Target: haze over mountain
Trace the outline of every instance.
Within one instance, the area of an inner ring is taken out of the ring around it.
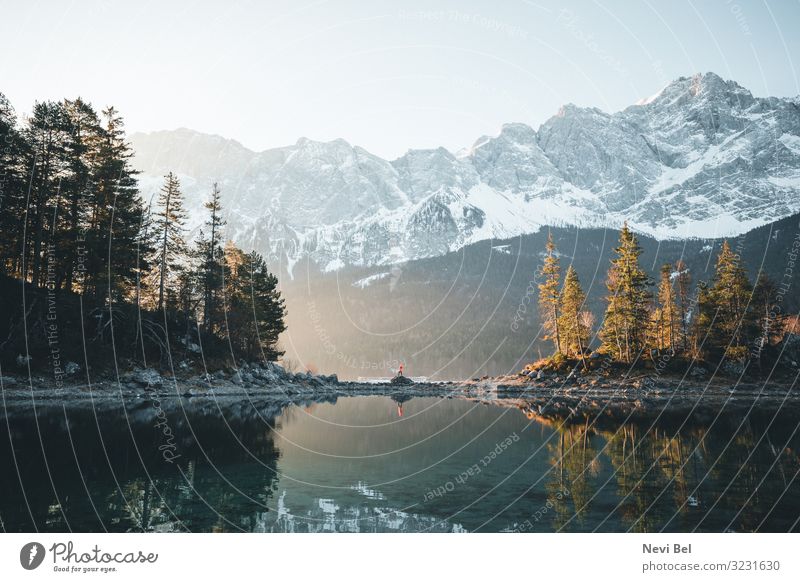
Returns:
[[[177,171],[183,183],[193,229],[203,222],[202,206],[215,179],[221,183],[228,222],[227,236],[243,247],[253,247],[274,260],[286,260],[289,268],[306,256],[328,272],[347,266],[376,266],[442,255],[475,242],[537,232],[542,226],[618,227],[625,219],[636,230],[659,239],[706,238],[737,235],[800,211],[800,98],[758,98],[736,83],[710,73],[677,79],[658,93],[614,114],[568,104],[536,130],[520,122],[504,125],[498,135],[480,137],[472,146],[455,153],[443,149],[413,150],[390,162],[339,139],[324,143],[301,138],[293,145],[255,153],[235,141],[183,129],[131,135],[145,198],[157,190],[166,171]]]

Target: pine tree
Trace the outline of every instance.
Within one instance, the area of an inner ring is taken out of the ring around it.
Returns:
[[[277,277],[269,272],[266,262],[261,255],[253,250],[248,256],[248,262],[251,279],[250,293],[253,310],[253,323],[250,338],[251,350],[265,361],[275,361],[284,353],[277,348],[278,337],[286,328],[284,319],[286,314],[285,303],[277,287],[278,283]]]
[[[741,361],[747,357],[747,340],[753,333],[753,320],[752,313],[748,308],[752,288],[738,256],[733,251],[727,241],[724,241],[717,262],[713,283],[709,291],[712,306],[715,312],[715,320],[710,333],[711,342],[709,347],[723,354],[730,359]]]
[[[209,211],[209,217],[205,224],[209,232],[210,237],[206,238],[202,231],[197,244],[200,261],[200,277],[203,299],[203,321],[206,333],[213,334],[216,325],[219,308],[219,295],[223,283],[222,276],[224,265],[224,252],[219,242],[225,222],[222,216],[221,193],[217,183],[213,183],[210,200],[203,206]]]
[[[562,352],[559,324],[559,300],[560,278],[560,267],[556,249],[551,233],[549,233],[546,245],[546,256],[540,272],[543,282],[538,285],[539,293],[539,311],[545,331],[548,334],[545,339],[552,339],[554,344],[555,352],[557,354]]]
[[[283,354],[277,348],[278,337],[285,329],[285,305],[277,286],[277,278],[269,272],[263,257],[254,251],[246,254],[229,242],[225,248],[225,284],[224,303],[226,315],[225,320],[231,345],[244,357],[261,357],[267,361],[273,361]]]
[[[0,92],[0,274],[10,274],[19,275],[22,246],[22,238],[24,219],[26,212],[25,188],[27,184],[24,161],[27,145],[16,124],[16,113],[4,95]]]
[[[680,346],[685,353],[689,348],[690,331],[691,299],[690,301],[691,278],[687,265],[680,259],[675,263],[675,268],[677,272],[677,297],[679,324]]]
[[[67,163],[64,146],[68,123],[62,104],[54,102],[43,102],[34,104],[33,112],[24,130],[24,138],[29,144],[26,153],[25,167],[29,177],[29,181],[26,196],[26,218],[24,230],[27,239],[22,241],[25,260],[25,272],[22,276],[28,279],[36,286],[42,286],[42,269],[47,242],[53,231],[53,217],[57,216],[60,182]]]
[[[753,343],[753,354],[760,369],[764,349],[769,347],[772,336],[777,333],[776,306],[777,289],[773,280],[763,272],[760,272],[754,288],[752,306],[754,325],[757,335]]]
[[[85,240],[85,230],[90,216],[93,200],[94,172],[97,166],[102,135],[99,119],[94,109],[80,98],[71,101],[66,99],[63,105],[68,124],[65,147],[68,166],[68,173],[62,181],[62,196],[64,208],[60,213],[64,225],[59,229],[62,234],[59,245],[64,257],[63,277],[65,290],[72,291],[75,280],[75,271],[79,261],[79,254],[87,249],[83,248]]]
[[[183,228],[185,221],[182,196],[179,180],[173,173],[169,171],[159,194],[154,220],[154,225],[157,230],[158,241],[153,259],[153,263],[156,269],[156,276],[158,295],[156,306],[159,311],[163,310],[168,293],[176,288],[177,279],[182,269],[182,262],[186,254],[186,249],[183,237]]]
[[[92,204],[88,219],[86,238],[87,262],[83,287],[99,299],[106,298],[111,301],[132,297],[132,292],[139,274],[138,268],[144,268],[137,253],[142,247],[141,232],[143,209],[136,178],[137,172],[129,165],[133,154],[130,146],[125,139],[123,120],[112,106],[102,111],[102,128],[99,144],[93,165],[91,182]]]
[[[661,269],[661,275],[657,298],[658,302],[653,312],[651,332],[651,345],[658,350],[667,350],[674,351],[678,343],[678,337],[680,324],[679,319],[679,311],[671,277],[672,273],[672,268],[670,264],[664,264]]]
[[[693,358],[698,359],[703,359],[708,351],[709,345],[713,343],[709,336],[716,319],[716,312],[708,285],[705,281],[698,282],[697,303],[697,315],[694,319],[692,335],[693,353]]]
[[[608,293],[607,300],[608,304],[600,335],[602,340],[602,350],[613,355],[619,360],[631,364],[645,346],[648,317],[648,306],[650,299],[648,288],[650,280],[639,265],[638,260],[642,251],[635,236],[625,223],[620,233],[619,245],[615,250],[616,254],[608,274],[607,285]]]
[[[579,357],[585,366],[585,349],[588,344],[590,331],[586,323],[587,319],[583,315],[583,307],[586,297],[581,287],[577,273],[571,264],[565,275],[564,287],[560,295],[559,327],[561,332],[561,345],[563,353],[570,357]]]

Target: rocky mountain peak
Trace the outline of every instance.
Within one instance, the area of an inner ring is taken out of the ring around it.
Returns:
[[[493,136],[484,136],[456,155],[444,148],[413,150],[390,162],[341,139],[323,142],[302,138],[293,145],[255,153],[233,141],[184,130],[133,135],[136,166],[143,171],[143,190],[156,188],[166,170],[178,171],[191,202],[203,203],[212,178],[221,182],[228,212],[230,236],[275,258],[284,257],[291,263],[306,255],[330,270],[347,264],[374,265],[439,255],[477,241],[534,232],[543,225],[618,226],[626,219],[633,229],[661,238],[732,236],[800,211],[800,111],[798,98],[757,98],[741,86],[710,72],[677,79],[652,96],[614,114],[568,103],[536,130],[523,123],[507,123]]]

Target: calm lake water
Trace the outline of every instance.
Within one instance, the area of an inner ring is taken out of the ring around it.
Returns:
[[[474,531],[797,531],[800,514],[799,444],[796,419],[719,418],[705,426],[670,424],[583,425],[546,425],[530,419],[516,406],[487,405],[459,399],[414,398],[401,403],[388,397],[369,396],[286,407],[247,405],[209,409],[184,399],[160,423],[148,410],[40,409],[37,416],[10,411],[2,416],[0,436],[0,517],[5,531],[265,531],[269,532]],[[165,461],[164,449],[179,455],[171,462]],[[175,440],[165,438],[164,426],[169,426]]]

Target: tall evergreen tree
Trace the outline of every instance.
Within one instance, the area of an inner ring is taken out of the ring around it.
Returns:
[[[224,300],[225,304],[227,330],[232,345],[243,357],[260,357],[267,361],[273,361],[283,354],[277,348],[278,337],[285,329],[285,307],[283,298],[277,288],[277,279],[268,269],[263,257],[254,251],[246,254],[229,242],[225,248],[226,275]]]
[[[90,219],[94,200],[92,194],[97,161],[103,132],[97,114],[91,106],[80,98],[71,101],[66,99],[63,104],[68,126],[65,145],[68,168],[68,173],[62,181],[62,191],[63,209],[60,213],[63,224],[59,241],[59,247],[63,255],[63,268],[61,276],[65,290],[72,291],[78,260],[86,239],[85,230]]]
[[[679,322],[680,344],[681,348],[685,353],[689,348],[690,332],[691,300],[690,296],[691,284],[691,276],[688,267],[681,258],[675,263],[675,268],[677,272],[677,301]]]
[[[700,360],[707,353],[709,345],[713,344],[713,339],[708,338],[716,319],[716,313],[708,284],[704,281],[698,282],[697,297],[697,315],[694,319],[692,329],[692,345],[693,357]]]
[[[586,324],[587,320],[583,315],[583,307],[586,297],[579,280],[577,273],[571,264],[566,272],[563,290],[560,295],[559,327],[561,332],[561,342],[562,352],[571,357],[579,357],[585,366],[585,349],[588,345],[590,330]]]
[[[747,339],[752,336],[754,322],[751,310],[747,307],[753,290],[739,258],[733,251],[728,242],[724,240],[717,262],[713,283],[709,290],[711,305],[715,313],[715,320],[710,332],[710,348],[720,352],[734,360],[744,360],[747,356]]]
[[[673,287],[672,276],[672,268],[670,264],[663,264],[661,270],[657,299],[651,323],[651,345],[658,350],[675,350],[678,344],[678,338],[680,325],[676,294]]]
[[[53,216],[57,216],[60,182],[67,163],[65,152],[65,146],[68,123],[62,104],[54,102],[37,102],[24,130],[24,138],[29,144],[25,166],[29,176],[29,182],[26,194],[25,239],[23,243],[23,251],[25,259],[25,272],[23,276],[37,286],[43,285],[42,270],[46,247],[54,225]]]
[[[752,352],[757,364],[761,368],[764,349],[770,345],[771,337],[778,332],[776,317],[777,288],[773,280],[763,272],[760,272],[756,281],[753,293],[752,307],[754,323],[756,334]]]
[[[546,245],[546,255],[540,273],[543,282],[538,285],[539,293],[539,311],[543,326],[547,334],[546,339],[552,339],[556,353],[562,353],[559,323],[560,268],[556,249],[551,233],[549,233]]]
[[[204,206],[210,214],[205,224],[208,231],[208,238],[201,232],[198,242],[198,253],[200,257],[200,278],[203,300],[203,323],[208,334],[213,334],[218,321],[219,303],[219,295],[223,284],[224,252],[220,241],[223,227],[226,224],[222,216],[221,194],[218,184],[213,183],[211,196]]]
[[[154,220],[157,236],[155,251],[153,258],[153,263],[156,270],[156,286],[158,293],[156,306],[159,311],[163,310],[168,293],[177,287],[177,279],[182,269],[182,263],[186,254],[186,248],[183,236],[183,229],[185,221],[182,194],[178,178],[170,171],[165,177],[165,181],[159,194]]]
[[[95,163],[92,185],[94,200],[88,236],[90,253],[90,268],[87,273],[92,291],[96,296],[107,296],[111,300],[121,299],[133,289],[137,278],[137,249],[142,245],[140,240],[143,208],[138,192],[136,177],[138,172],[131,167],[130,163],[133,153],[125,138],[123,121],[115,108],[109,107],[102,112],[102,132]]]
[[[627,363],[632,363],[645,345],[650,295],[648,288],[650,281],[638,262],[642,251],[635,236],[625,223],[620,233],[619,245],[615,250],[616,256],[612,261],[607,280],[607,308],[600,335],[602,342],[602,350]]]
[[[17,126],[15,111],[4,95],[0,92],[0,274],[18,274],[22,250],[22,236],[26,205],[25,193],[26,179],[26,168],[24,162],[27,145]]]

